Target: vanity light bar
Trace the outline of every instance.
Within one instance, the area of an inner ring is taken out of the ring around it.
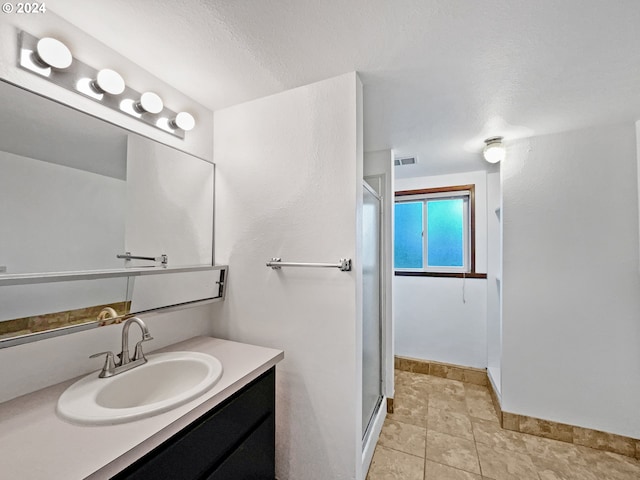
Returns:
[[[98,70],[74,58],[67,46],[59,40],[49,37],[39,39],[22,30],[19,37],[20,52],[18,62],[20,67],[70,91],[81,94],[113,110],[118,111],[145,123],[182,139],[186,138],[185,133],[196,126],[196,119],[189,112],[176,112],[166,107],[158,94],[148,91],[141,93],[127,86],[125,80],[117,71],[107,68]]]

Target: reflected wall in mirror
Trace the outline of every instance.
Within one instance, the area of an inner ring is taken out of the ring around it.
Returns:
[[[0,82],[0,169],[0,221],[4,232],[0,237],[0,266],[6,267],[5,274],[14,274],[97,270],[139,266],[160,266],[157,262],[128,262],[115,257],[128,251],[135,255],[156,257],[166,253],[170,266],[212,264],[213,198],[213,164],[148,139],[4,82]]]
[[[150,275],[131,277],[129,282],[130,296],[130,313],[139,313],[154,310],[160,307],[167,307],[186,304],[203,299],[216,299],[224,297],[224,285],[226,269],[194,271],[183,272],[166,275]]]
[[[0,160],[0,223],[4,232],[0,237],[0,265],[5,266],[7,274],[87,270],[122,267],[122,262],[114,256],[125,248],[126,166],[127,132],[94,118],[8,84],[0,82]]]
[[[139,136],[130,135],[128,139],[127,158],[127,205],[125,217],[125,251],[154,255],[167,254],[170,266],[213,264],[213,165]],[[149,261],[131,261],[132,265],[148,266]]]
[[[101,310],[106,307],[112,307],[120,316],[130,311],[130,303],[127,277],[98,279],[25,285],[0,286],[0,339],[4,339],[48,331],[54,329],[96,321]]]
[[[57,329],[67,329],[78,326],[97,326],[98,316],[107,307],[112,308],[118,316],[115,320],[108,317],[101,325],[118,323],[126,316],[167,308],[187,305],[194,302],[211,301],[223,298],[226,267],[219,267],[214,269],[173,272],[125,277],[104,278],[21,285],[0,286],[0,341],[28,335],[41,334]]]
[[[213,220],[214,168],[213,164],[10,84],[0,81],[0,204],[0,339],[95,321],[95,310],[109,304],[120,314],[135,313],[173,305],[218,297],[219,271],[213,269]],[[109,277],[118,276],[123,278],[78,279],[43,283],[70,273],[107,272]],[[146,257],[168,256],[167,268],[157,261],[118,259],[116,255],[126,253]],[[161,275],[128,276],[141,269]]]

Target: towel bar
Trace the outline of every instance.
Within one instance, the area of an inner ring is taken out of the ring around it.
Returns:
[[[351,271],[351,259],[340,259],[340,263],[311,263],[289,262],[282,262],[281,258],[274,257],[268,262],[266,264],[267,267],[270,267],[275,270],[279,270],[283,267],[309,267],[332,268],[337,268],[343,271]]]

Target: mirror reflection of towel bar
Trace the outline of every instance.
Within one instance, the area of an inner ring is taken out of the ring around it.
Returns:
[[[274,257],[268,262],[266,264],[267,267],[270,267],[275,270],[281,269],[283,267],[309,267],[332,268],[337,268],[343,271],[351,271],[351,259],[346,259],[342,258],[339,263],[311,263],[289,262],[282,262],[281,258]]]
[[[139,256],[132,255],[130,252],[125,252],[125,254],[117,254],[117,258],[121,259],[130,260],[146,260],[150,261],[161,262],[163,266],[168,264],[168,257],[165,253],[157,257]]]

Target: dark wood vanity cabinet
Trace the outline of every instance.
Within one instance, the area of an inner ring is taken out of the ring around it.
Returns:
[[[261,376],[121,472],[112,478],[116,480],[201,480],[275,480],[274,462],[275,454],[275,366]]]

